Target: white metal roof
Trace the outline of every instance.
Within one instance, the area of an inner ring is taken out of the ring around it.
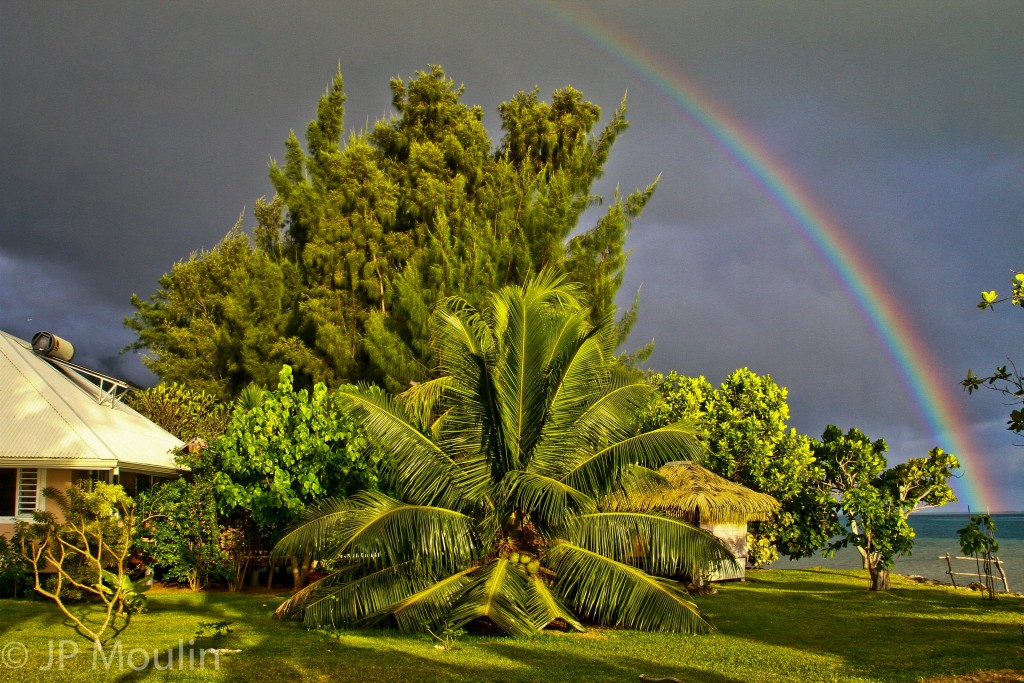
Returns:
[[[166,473],[176,470],[172,451],[183,446],[181,441],[118,400],[108,398],[103,402],[96,386],[70,368],[55,366],[34,352],[29,343],[0,331],[0,466],[45,467],[69,467],[99,469],[118,467],[155,473]]]

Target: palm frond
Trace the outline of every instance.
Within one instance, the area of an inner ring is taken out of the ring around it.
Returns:
[[[480,569],[461,593],[452,608],[449,617],[454,624],[462,625],[479,618],[485,618],[506,633],[515,636],[530,636],[535,634],[539,629],[523,607],[529,603],[528,592],[529,576],[518,563],[514,564],[505,559],[497,558]]]
[[[568,515],[595,512],[597,508],[595,500],[564,482],[529,471],[515,471],[508,474],[502,482],[502,498],[510,502],[509,508],[529,511],[532,519],[546,526],[558,523]]]
[[[363,391],[340,391],[339,397],[359,419],[371,440],[378,444],[388,452],[387,471],[392,484],[402,498],[421,504],[439,504],[457,508],[462,501],[461,490],[453,483],[457,470],[455,463],[442,449],[415,426],[415,418],[404,411],[400,404],[379,393]]]
[[[630,468],[624,473],[621,482],[621,490],[599,501],[599,508],[603,510],[628,509],[609,505],[609,501],[616,501],[623,497],[635,495],[640,496],[662,490],[668,485],[667,480],[659,473],[660,471],[637,465]]]
[[[542,629],[557,619],[561,619],[574,629],[582,633],[586,630],[569,608],[565,605],[561,598],[548,586],[540,575],[532,575],[528,584],[528,596],[527,611],[533,623],[538,629]]]
[[[594,328],[590,323],[590,311],[586,309],[582,309],[567,313],[559,323],[549,347],[549,353],[545,365],[547,369],[546,373],[551,379],[550,385],[556,391],[571,364],[572,360],[578,353],[579,349],[585,340],[601,333],[599,328]],[[603,375],[609,373],[607,365],[596,369]]]
[[[548,564],[557,575],[555,588],[578,613],[601,624],[634,628],[643,630],[697,633],[709,631],[713,627],[676,582],[651,576],[639,569],[570,543],[564,542],[552,546],[548,558]]]
[[[309,584],[295,593],[276,608],[274,612],[274,617],[280,619],[290,619],[301,614],[305,603],[311,599],[315,592],[326,589],[334,583],[338,581],[339,575],[343,574],[345,570],[337,570]]]
[[[376,492],[361,492],[351,498],[352,505],[337,529],[342,552],[366,558],[376,567],[384,567],[412,560],[416,561],[422,570],[432,573],[449,571],[472,562],[477,550],[474,518],[448,508],[409,504]]]
[[[623,475],[632,467],[638,465],[650,468],[659,466],[684,454],[698,453],[699,449],[692,427],[684,423],[678,423],[620,440],[595,452],[576,455],[573,467],[559,478],[575,488],[596,497],[604,496],[620,488]]]
[[[492,476],[492,464],[485,452],[473,451],[460,454],[457,461],[458,466],[457,479],[458,484],[467,499],[473,501],[474,506],[478,508],[482,505],[486,506],[485,500],[492,491],[494,482]]]
[[[521,301],[534,308],[546,311],[551,315],[571,313],[584,309],[582,287],[577,283],[568,282],[565,273],[554,269],[545,269],[536,276],[522,285],[508,285],[493,293],[485,312],[486,321],[495,332],[495,336],[500,338],[508,326],[509,302]]]
[[[445,376],[422,382],[414,385],[397,397],[403,404],[408,414],[417,418],[416,426],[423,430],[431,424],[436,406],[442,399],[446,391],[450,389],[452,381],[450,377]]]
[[[441,375],[448,378],[446,390],[455,405],[460,405],[467,401],[471,406],[480,402],[479,393],[481,382],[485,380],[492,353],[493,340],[487,327],[479,313],[460,297],[448,297],[437,304],[431,316],[431,346],[437,356]]]
[[[614,354],[614,349],[608,346],[612,335],[606,332],[598,334],[581,333],[574,342],[573,346],[559,351],[562,356],[554,367],[549,370],[549,385],[551,389],[547,416],[540,437],[540,443],[553,446],[571,441],[579,431],[576,426],[579,419],[607,390],[609,357]]]
[[[655,399],[656,390],[645,382],[630,381],[619,385],[613,385],[580,416],[576,423],[576,428],[583,438],[589,439],[590,443],[598,443],[602,440],[620,440],[633,434],[636,430],[638,415]],[[624,379],[624,375],[612,373],[611,381]]]
[[[439,580],[433,581],[427,586],[418,591],[399,600],[382,610],[374,617],[378,620],[387,616],[392,616],[401,630],[414,631],[421,629],[424,623],[440,624],[448,620],[452,603],[455,598],[469,583],[468,575],[477,570],[477,565],[460,570]]]
[[[317,559],[332,557],[336,554],[339,544],[337,533],[343,519],[351,508],[351,502],[347,500],[329,499],[317,503],[306,509],[298,520],[291,528],[275,545],[271,553],[271,559],[303,554],[308,551]]]
[[[431,315],[431,345],[435,350],[443,351],[453,347],[463,347],[476,356],[486,353],[490,340],[485,324],[479,313],[462,297],[452,296],[445,298],[438,302]],[[446,363],[446,358],[439,358],[443,376],[457,376]]]
[[[495,321],[493,330],[497,351],[496,360],[491,377],[495,388],[498,412],[502,422],[506,460],[502,465],[505,472],[525,467],[525,455],[532,450],[544,422],[547,394],[546,366],[555,322],[547,308],[545,298],[546,291],[541,288],[527,286],[523,296],[509,295],[518,292],[518,288],[501,290],[492,300],[488,311]]]
[[[609,444],[627,439],[636,434],[636,416],[641,406],[645,406],[654,395],[644,383],[634,383],[612,389],[608,385],[602,386],[582,413],[576,416],[552,414],[553,424],[544,434],[531,462],[531,469],[547,476],[560,479],[587,459],[591,453]]]
[[[491,377],[494,360],[492,349],[493,342],[479,315],[461,299],[449,298],[441,302],[435,309],[432,319],[432,343],[435,354],[439,359],[440,369],[451,380],[447,387],[448,406],[442,422],[433,426],[432,431],[440,447],[450,454],[475,453],[486,453],[489,459],[505,457],[504,438],[497,408],[497,396]]]
[[[286,618],[300,614],[306,626],[320,626],[329,625],[336,627],[355,624],[366,620],[390,605],[418,590],[422,590],[430,580],[426,574],[414,571],[414,563],[408,562],[361,574],[359,565],[350,565],[338,570],[298,591],[275,610],[275,617]]]
[[[661,576],[674,576],[682,574],[693,576],[704,574],[709,567],[735,559],[724,542],[708,531],[676,518],[661,513],[645,512],[600,512],[576,517],[566,534],[567,539],[581,547],[624,563],[639,566],[649,573]]]

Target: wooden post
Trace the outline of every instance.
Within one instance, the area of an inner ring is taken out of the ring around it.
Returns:
[[[1003,562],[996,556],[994,560],[1002,581],[1004,585],[1004,592],[1008,593],[1010,592],[1006,575],[1003,569]]]
[[[948,552],[945,552],[944,558],[947,563],[947,572],[946,572],[949,576],[953,587],[957,587],[955,578],[954,573],[952,570],[951,562],[951,558]]]

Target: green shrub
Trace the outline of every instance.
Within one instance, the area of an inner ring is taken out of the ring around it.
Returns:
[[[221,548],[219,542],[220,530],[212,483],[205,479],[193,481],[179,479],[158,486],[139,496],[140,522],[136,540],[144,562],[153,567],[161,578],[186,585],[195,591],[211,583],[230,577],[230,564],[228,556]]]

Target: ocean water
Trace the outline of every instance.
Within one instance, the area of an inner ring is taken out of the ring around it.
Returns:
[[[918,575],[949,583],[946,560],[939,558],[948,552],[952,556],[964,556],[959,546],[957,530],[964,527],[969,520],[967,513],[926,513],[911,516],[909,522],[915,530],[916,537],[912,553],[898,558],[892,572],[907,575]],[[1011,591],[1024,592],[1024,513],[1005,513],[992,515],[996,528],[994,536],[999,545],[998,557],[1002,560]],[[861,569],[861,557],[855,548],[849,547],[837,552],[833,558],[825,558],[818,555],[796,561],[781,559],[770,566],[774,569],[822,567],[844,569]],[[974,562],[953,561],[953,570],[959,572],[977,572]],[[971,577],[956,577],[958,585],[962,585],[971,581]],[[997,589],[1003,587],[997,578]]]

